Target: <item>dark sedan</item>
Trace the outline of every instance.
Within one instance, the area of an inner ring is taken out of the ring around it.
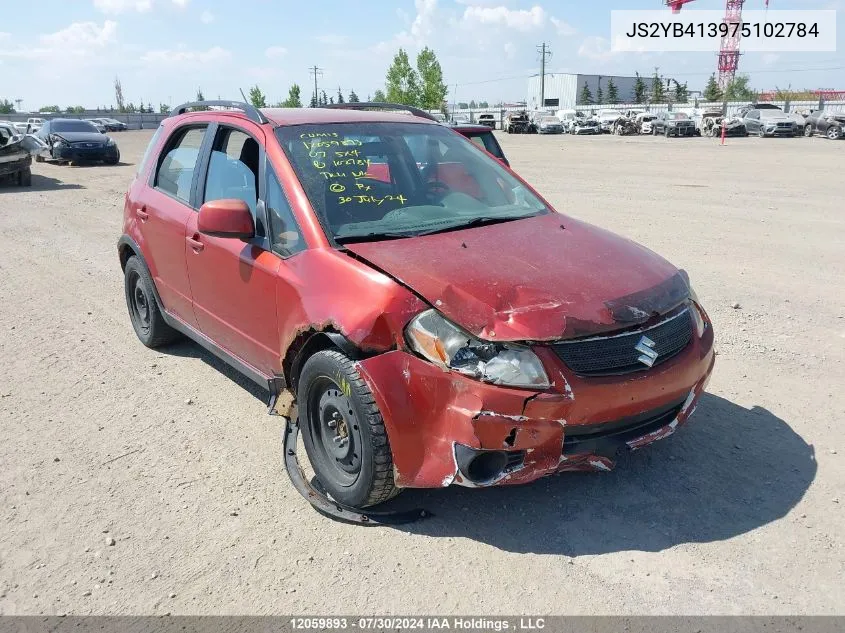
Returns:
[[[806,124],[804,130],[804,135],[810,137],[817,133],[823,135],[829,139],[834,140],[845,138],[845,113],[839,113],[827,112],[823,110],[817,110],[809,115],[806,120]]]
[[[47,159],[59,162],[102,162],[112,165],[117,164],[120,159],[119,149],[113,139],[99,132],[91,122],[75,119],[53,119],[44,122],[37,135],[48,147]]]

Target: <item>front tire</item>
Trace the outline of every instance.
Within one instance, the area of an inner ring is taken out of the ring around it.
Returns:
[[[371,392],[360,376],[352,360],[337,350],[323,350],[310,357],[303,367],[297,387],[297,398],[300,403],[299,415],[305,449],[317,477],[331,497],[345,505],[358,508],[380,504],[399,493],[394,483],[392,453],[382,417]]]
[[[26,168],[18,173],[18,182],[19,186],[24,187],[32,187],[32,176],[30,168]]]
[[[180,334],[166,323],[155,298],[153,281],[147,269],[137,256],[132,256],[127,262],[125,268],[125,296],[133,328],[140,341],[149,348],[155,348],[174,341],[180,338]]]
[[[813,136],[814,132],[812,125],[808,124],[806,124],[804,130],[804,136],[808,138]]]
[[[832,126],[828,128],[826,135],[829,140],[838,140],[842,134],[841,130],[837,127]]]

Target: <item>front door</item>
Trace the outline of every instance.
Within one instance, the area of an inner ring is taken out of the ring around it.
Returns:
[[[244,122],[244,128],[219,125],[211,145],[204,179],[199,185],[198,202],[220,199],[242,199],[252,210],[256,228],[256,237],[249,241],[203,235],[197,230],[197,213],[189,217],[182,248],[186,257],[194,310],[201,332],[219,346],[265,375],[270,376],[281,371],[276,306],[276,280],[281,260],[271,249],[263,206],[258,204],[260,167],[263,160],[263,133],[258,126],[249,126]]]

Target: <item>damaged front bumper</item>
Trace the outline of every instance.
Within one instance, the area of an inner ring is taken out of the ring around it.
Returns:
[[[525,483],[562,471],[605,471],[613,468],[617,451],[625,449],[635,450],[671,435],[688,420],[707,384],[714,364],[712,327],[707,327],[700,339],[695,336],[685,350],[664,364],[639,372],[616,376],[582,377],[571,372],[546,345],[533,349],[540,356],[553,383],[552,389],[541,392],[497,386],[480,382],[457,373],[443,370],[410,353],[396,350],[359,361],[356,367],[374,395],[385,423],[393,455],[395,484],[400,487],[433,488],[456,484],[471,487]]]

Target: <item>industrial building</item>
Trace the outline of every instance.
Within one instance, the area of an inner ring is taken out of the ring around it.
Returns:
[[[618,103],[633,103],[636,77],[601,75],[587,75],[563,73],[545,73],[545,102],[544,107],[550,109],[570,109],[579,104],[579,98],[584,86],[587,85],[595,101],[600,87],[607,102],[607,85],[611,78],[616,87],[618,96]],[[529,77],[527,101],[527,106],[531,109],[541,109],[541,79],[540,75]]]

